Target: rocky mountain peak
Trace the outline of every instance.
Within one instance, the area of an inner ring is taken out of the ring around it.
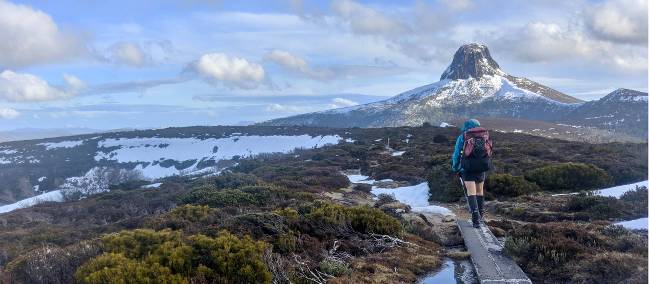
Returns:
[[[462,45],[454,55],[452,63],[448,67],[441,76],[441,80],[448,79],[452,80],[474,78],[479,78],[485,75],[505,75],[504,71],[501,71],[497,62],[492,59],[492,58],[486,45],[474,43]]]

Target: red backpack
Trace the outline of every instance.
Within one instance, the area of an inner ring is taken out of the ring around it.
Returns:
[[[490,139],[488,130],[481,127],[477,127],[467,130],[464,134],[464,140],[463,149],[461,155],[461,167],[468,172],[484,172],[489,170],[491,165],[492,147],[492,142]]]

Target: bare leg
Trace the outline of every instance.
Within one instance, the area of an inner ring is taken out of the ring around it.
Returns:
[[[476,189],[476,183],[473,181],[465,181],[465,186],[467,190],[467,194],[468,196],[475,195],[477,194]]]
[[[484,189],[484,182],[479,182],[481,183],[476,183],[476,195],[479,196],[483,196],[484,194],[483,187]]]

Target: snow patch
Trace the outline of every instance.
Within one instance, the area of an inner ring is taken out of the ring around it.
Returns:
[[[158,188],[163,184],[161,183],[152,183],[154,184],[150,184],[142,186],[142,188]]]
[[[635,230],[648,230],[648,219],[646,216],[645,218],[641,218],[632,220],[615,223],[616,225],[620,225],[628,229]]]
[[[78,141],[68,141],[54,142],[40,143],[36,145],[41,145],[46,147],[46,150],[49,150],[59,148],[71,148],[79,146],[84,143],[83,139]]]
[[[637,187],[648,187],[648,181],[646,180],[647,181],[643,181],[635,183],[617,186],[609,188],[602,189],[594,191],[594,193],[600,196],[608,196],[612,197],[619,198],[626,192],[634,190]]]
[[[4,213],[12,211],[23,208],[31,207],[40,203],[49,201],[54,202],[63,202],[63,195],[60,190],[55,190],[25,199],[22,200],[15,203],[2,206],[0,206],[0,213]]]
[[[98,151],[94,157],[96,161],[107,160],[122,163],[139,163],[135,169],[141,171],[146,178],[158,178],[196,171],[200,161],[215,161],[231,159],[236,156],[243,157],[250,157],[264,153],[287,153],[300,148],[316,148],[338,143],[343,139],[337,135],[315,136],[306,135],[288,136],[276,136],[234,136],[216,139],[178,138],[130,138],[106,139],[98,142],[98,148],[117,148],[107,152]],[[194,161],[191,165],[179,169],[174,166],[163,167],[159,163],[166,160],[172,160],[178,162]]]
[[[394,196],[396,200],[408,205],[411,206],[413,212],[432,213],[444,215],[454,215],[450,210],[442,206],[430,205],[428,201],[429,193],[429,188],[427,182],[424,182],[417,185],[393,188],[382,188],[374,186],[371,191],[374,195],[378,196],[380,194],[386,194]]]
[[[391,156],[401,156],[407,151],[396,151],[392,153]]]

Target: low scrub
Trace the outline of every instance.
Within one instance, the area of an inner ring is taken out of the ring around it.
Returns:
[[[399,221],[378,209],[365,206],[348,207],[336,204],[328,203],[320,203],[311,209],[309,213],[304,217],[311,222],[316,222],[327,226],[346,227],[350,227],[356,231],[362,233],[370,233],[390,235],[396,235],[400,233],[402,229],[401,225]]]
[[[604,232],[608,227],[601,225],[578,224],[564,223],[530,224],[511,229],[505,243],[505,247],[507,251],[532,279],[534,282],[549,283],[645,283],[647,276],[646,255],[647,241],[634,234],[622,232],[613,232],[607,236]]]
[[[498,197],[514,197],[531,193],[539,191],[541,189],[534,183],[532,183],[520,176],[513,176],[509,174],[496,174],[494,175],[490,175],[486,182],[486,187],[493,196]]]
[[[75,274],[76,280],[81,283],[264,283],[270,283],[272,276],[263,259],[266,243],[259,241],[254,241],[249,238],[239,238],[225,231],[221,232],[214,238],[203,235],[196,235],[185,237],[179,232],[170,230],[156,231],[140,229],[106,236],[102,240],[105,252],[80,266]]]
[[[292,197],[298,196],[300,194],[288,192],[287,190],[273,186],[245,186],[235,189],[220,189],[213,185],[204,185],[194,189],[180,198],[182,202],[188,204],[198,204],[213,207],[242,206],[262,206],[277,203]]]
[[[580,163],[564,163],[560,164],[556,164],[543,167],[532,170],[525,174],[526,178],[540,186],[542,190],[555,192],[560,191],[572,191],[591,190],[607,186],[612,184],[612,178],[604,170],[592,165]]]
[[[427,177],[427,181],[429,186],[429,200],[433,201],[448,202],[454,202],[459,200],[464,194],[459,179],[452,174],[448,166],[437,165],[432,168]]]

